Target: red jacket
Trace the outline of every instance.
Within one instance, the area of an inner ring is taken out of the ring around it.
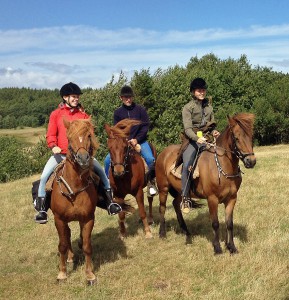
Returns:
[[[70,121],[77,119],[87,119],[90,117],[84,111],[81,107],[72,109],[61,103],[58,108],[51,113],[49,120],[46,138],[47,143],[48,147],[52,149],[55,145],[61,148],[61,153],[66,155],[68,147],[68,141],[66,135],[66,129],[63,122],[63,117]]]

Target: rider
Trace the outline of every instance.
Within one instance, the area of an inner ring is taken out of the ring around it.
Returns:
[[[147,177],[148,183],[148,194],[152,196],[156,195],[157,191],[153,181],[155,177],[155,159],[152,152],[151,148],[147,140],[147,135],[149,128],[149,118],[145,108],[143,106],[139,105],[134,102],[134,93],[131,87],[126,85],[121,88],[119,97],[123,104],[119,108],[114,111],[114,126],[120,121],[127,118],[130,119],[140,120],[142,122],[140,125],[136,125],[131,128],[129,139],[129,143],[134,147],[140,145],[141,148],[140,153],[146,162],[149,169]],[[109,175],[110,159],[110,154],[108,154],[105,159],[104,163],[105,171],[107,176]]]
[[[80,87],[74,83],[70,82],[61,87],[60,91],[60,95],[62,99],[62,103],[60,103],[58,108],[51,113],[49,120],[46,137],[47,145],[51,149],[53,154],[47,162],[41,175],[38,191],[38,196],[34,201],[34,205],[38,213],[35,217],[35,222],[43,224],[47,222],[47,212],[49,204],[46,201],[46,195],[45,188],[46,182],[56,166],[60,162],[58,158],[61,160],[65,159],[68,147],[68,141],[66,135],[66,129],[63,123],[63,117],[70,121],[77,119],[88,119],[90,115],[87,115],[79,102],[82,93]],[[94,171],[98,174],[104,186],[105,191],[104,194],[106,204],[108,212],[111,215],[115,214],[121,211],[121,207],[117,203],[113,203],[113,196],[109,181],[107,178],[103,169],[97,160],[93,158]]]
[[[181,181],[182,187],[182,204],[183,212],[188,212],[191,205],[190,196],[191,175],[190,171],[195,164],[195,160],[200,148],[204,147],[207,141],[203,134],[203,129],[208,127],[208,123],[216,125],[214,117],[213,108],[209,101],[206,97],[207,85],[204,79],[200,78],[195,78],[190,85],[190,91],[193,99],[183,107],[182,114],[182,118],[185,136],[190,140],[187,147],[182,154],[183,162]],[[220,133],[212,126],[209,130],[214,137],[218,137]]]

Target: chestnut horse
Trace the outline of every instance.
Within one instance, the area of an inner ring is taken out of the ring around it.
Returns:
[[[86,279],[88,284],[93,284],[95,280],[95,276],[93,272],[91,234],[94,224],[94,215],[96,206],[98,199],[98,195],[92,179],[93,164],[92,163],[93,157],[98,146],[93,130],[93,126],[89,119],[74,120],[70,122],[64,119],[64,124],[67,129],[67,136],[69,143],[67,154],[63,169],[56,172],[56,177],[53,183],[53,188],[51,196],[51,209],[54,215],[55,225],[57,229],[59,237],[59,243],[58,248],[60,255],[59,273],[57,277],[59,282],[67,278],[66,262],[73,262],[73,253],[71,243],[71,232],[68,223],[72,221],[78,221],[80,226],[80,236],[79,247],[83,250],[85,257],[85,267]]]
[[[143,223],[146,238],[151,238],[152,236],[151,230],[148,222],[144,205],[144,194],[143,189],[146,185],[145,170],[145,164],[140,154],[128,143],[128,139],[131,127],[142,123],[139,120],[125,119],[119,122],[114,126],[105,125],[105,129],[107,133],[108,137],[107,143],[111,159],[111,165],[109,173],[110,184],[113,189],[115,200],[118,203],[123,206],[125,196],[129,194],[135,197],[136,199],[139,210],[139,215]],[[120,238],[124,238],[126,236],[125,219],[125,211],[118,213],[119,219]],[[152,219],[152,207],[153,197],[148,195],[149,209],[149,215]],[[153,153],[156,158],[156,152],[153,147]]]
[[[237,200],[237,193],[240,187],[242,180],[239,164],[240,159],[246,168],[253,168],[256,163],[256,158],[253,151],[252,139],[253,131],[254,115],[249,113],[240,113],[232,117],[228,117],[228,125],[216,140],[216,145],[201,153],[198,163],[199,173],[199,177],[192,179],[191,190],[191,196],[195,198],[200,198],[207,199],[212,226],[214,232],[213,245],[215,254],[222,253],[219,236],[218,204],[223,203],[225,208],[226,237],[225,242],[227,249],[232,253],[237,252],[233,238],[233,212],[235,204]],[[181,180],[171,173],[171,167],[175,162],[181,145],[170,145],[159,154],[156,163],[156,179],[159,191],[160,210],[160,237],[166,237],[165,216],[166,204],[168,193],[174,197],[173,204],[180,227],[188,236],[189,233],[180,208],[181,198]]]

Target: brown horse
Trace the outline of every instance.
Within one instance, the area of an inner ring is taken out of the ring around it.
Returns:
[[[94,213],[98,199],[98,195],[92,180],[93,160],[93,156],[98,146],[93,130],[93,126],[90,120],[75,120],[71,122],[64,119],[64,123],[67,130],[67,136],[69,143],[67,154],[63,169],[59,170],[53,183],[53,188],[51,196],[51,209],[54,215],[55,225],[57,229],[59,237],[59,243],[58,248],[60,255],[59,273],[57,277],[59,282],[67,278],[66,262],[73,262],[73,253],[71,243],[71,232],[68,223],[72,221],[78,221],[80,226],[80,236],[79,247],[83,250],[85,257],[85,267],[86,279],[89,284],[93,284],[95,280],[91,256],[92,256],[91,234],[94,224]]]
[[[256,158],[253,151],[252,139],[253,131],[254,115],[249,113],[241,113],[231,117],[228,116],[228,124],[226,128],[216,140],[216,146],[212,146],[206,151],[202,152],[198,161],[199,171],[199,177],[196,178],[191,185],[191,196],[197,198],[202,198],[207,199],[214,234],[213,243],[214,251],[217,255],[222,252],[219,236],[218,204],[223,203],[225,207],[226,236],[225,243],[228,250],[232,253],[237,252],[233,239],[233,212],[235,204],[237,200],[237,193],[240,187],[242,181],[241,172],[239,166],[239,160],[241,160],[246,168],[253,168],[256,163]],[[180,208],[181,198],[181,180],[171,173],[171,167],[175,162],[181,145],[170,145],[161,152],[158,157],[156,163],[156,178],[159,191],[160,208],[160,237],[166,237],[165,218],[165,214],[167,197],[169,192],[174,197],[173,204],[179,224],[182,230],[189,236],[189,233]]]
[[[131,127],[141,123],[140,121],[127,119],[122,120],[112,127],[105,123],[105,129],[108,135],[107,143],[111,159],[111,164],[109,176],[110,182],[114,192],[115,201],[121,205],[123,205],[125,196],[129,194],[133,195],[136,199],[139,210],[139,215],[143,223],[146,238],[151,238],[152,236],[151,230],[146,215],[144,204],[144,194],[143,189],[146,185],[145,170],[145,165],[142,158],[138,152],[128,143],[128,139]],[[120,237],[123,238],[126,236],[125,219],[125,210],[119,213],[119,219]],[[148,196],[150,218],[152,218],[152,205],[153,197]],[[156,151],[153,149],[154,156],[156,157]]]

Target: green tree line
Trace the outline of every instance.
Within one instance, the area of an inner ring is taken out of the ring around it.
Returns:
[[[105,123],[113,124],[113,111],[122,104],[118,97],[121,87],[125,84],[130,84],[136,93],[135,101],[145,106],[148,112],[151,123],[151,129],[149,133],[149,139],[156,147],[159,152],[169,144],[179,143],[179,136],[182,129],[181,111],[184,104],[191,99],[189,88],[191,80],[196,77],[203,77],[208,85],[207,94],[213,104],[219,132],[223,130],[227,124],[227,115],[232,115],[239,112],[253,112],[256,116],[254,138],[255,145],[271,145],[289,142],[289,74],[273,71],[268,67],[252,66],[244,54],[238,59],[229,58],[222,60],[213,54],[209,54],[199,58],[193,56],[185,66],[174,65],[164,70],[160,68],[153,73],[148,69],[136,70],[130,80],[122,73],[118,79],[113,78],[104,87],[97,89],[83,89],[83,95],[81,101],[87,112],[92,115],[96,130],[96,134],[102,146],[96,154],[101,162],[107,153],[106,144],[106,134],[103,128]],[[25,88],[1,88],[0,93],[0,128],[13,128],[25,126],[36,127],[46,125],[51,111],[55,109],[61,100],[58,89],[52,90],[46,89],[40,90]],[[40,148],[45,147],[45,141],[43,141]]]

